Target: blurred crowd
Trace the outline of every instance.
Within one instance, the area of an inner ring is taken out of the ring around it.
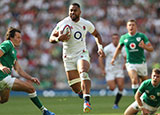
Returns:
[[[61,20],[68,15],[68,7],[73,0],[0,0],[0,43],[5,39],[5,33],[8,27],[11,26],[21,29],[23,42],[18,50],[18,56],[19,62],[24,70],[33,76],[37,77],[41,80],[41,85],[36,88],[39,89],[46,89],[53,88],[60,89],[69,88],[66,77],[61,56],[62,56],[62,43],[52,44],[48,42],[49,35],[50,35],[52,30],[55,26],[57,22]],[[78,2],[80,2],[82,9],[82,17],[89,20],[94,23],[97,29],[101,35],[104,43],[103,45],[106,45],[111,42],[111,36],[113,33],[117,33],[121,35],[127,32],[126,27],[126,21],[131,18],[137,20],[138,28],[139,31],[145,33],[149,38],[155,49],[153,53],[146,53],[147,58],[148,62],[148,68],[150,73],[152,67],[159,66],[160,48],[159,44],[160,42],[160,1],[156,0],[82,0]],[[92,80],[92,88],[100,88],[105,87],[105,81],[98,66],[98,60],[97,49],[95,41],[93,37],[89,33],[86,39],[91,58],[91,68],[89,73]],[[127,85],[130,81],[126,75],[126,87],[129,87]],[[16,76],[19,77],[16,73],[12,73]]]

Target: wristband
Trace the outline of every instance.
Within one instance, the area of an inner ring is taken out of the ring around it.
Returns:
[[[103,51],[103,47],[102,44],[97,44],[98,48],[98,52],[101,48]]]

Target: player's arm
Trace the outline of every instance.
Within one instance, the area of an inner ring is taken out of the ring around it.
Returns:
[[[150,52],[152,52],[154,49],[151,43],[150,42],[146,44],[145,44],[143,40],[139,43],[139,47],[140,47]]]
[[[120,53],[122,49],[123,45],[118,44],[118,45],[115,52],[113,57],[111,61],[111,64],[114,65],[114,62],[117,57]]]
[[[23,70],[20,66],[18,62],[19,61],[16,61],[14,67],[14,68],[18,74],[24,78],[33,82],[39,85],[40,83],[38,79],[33,77],[32,77]]]
[[[142,94],[141,91],[140,93],[138,89],[135,95],[135,99],[137,102],[140,109],[144,115],[149,113],[150,112],[146,109],[144,107],[140,98]]]
[[[106,74],[105,69],[104,58],[99,56],[98,61],[99,59],[99,65],[103,75],[105,75]]]
[[[0,61],[0,69],[3,73],[7,73],[7,74],[11,72],[10,70],[11,69],[7,67],[2,65]],[[1,58],[4,54],[4,53],[1,49],[0,51],[0,56]]]
[[[62,34],[62,31],[59,31],[55,28],[52,32],[50,36],[49,41],[51,43],[56,43],[60,41],[63,42],[69,40],[69,36],[68,35],[69,31],[68,33],[64,34]]]
[[[92,34],[95,38],[98,48],[98,53],[100,57],[105,57],[105,55],[103,51],[103,49],[102,40],[100,35],[97,31],[96,28]]]

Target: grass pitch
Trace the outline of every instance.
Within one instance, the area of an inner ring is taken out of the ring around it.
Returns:
[[[123,113],[129,104],[131,104],[134,100],[134,98],[130,96],[123,96],[119,104],[120,107],[121,108],[116,110],[112,109],[113,104],[115,96],[114,98],[114,96],[94,97],[94,96],[91,98],[92,110],[90,113],[83,113],[82,109],[83,105],[83,100],[78,98],[79,97],[54,97],[50,98],[40,97],[40,99],[45,106],[51,111],[55,112],[56,114],[57,115],[123,115]],[[10,97],[9,102],[8,102],[4,104],[0,104],[0,115],[42,115],[42,114],[35,106],[30,100],[28,97]]]

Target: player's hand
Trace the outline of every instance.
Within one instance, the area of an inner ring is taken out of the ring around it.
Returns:
[[[143,48],[144,49],[145,49],[145,45],[146,46],[143,40],[139,43],[139,47]]]
[[[38,78],[31,77],[31,80],[32,82],[38,84],[36,85],[40,85],[40,80],[39,82]]]
[[[115,59],[113,58],[112,57],[111,64],[114,65]]]
[[[104,53],[103,49],[99,49],[98,51],[98,55],[101,57],[105,57],[105,53]]]
[[[142,110],[142,115],[149,115],[150,114],[149,110],[148,110],[144,108],[140,109]]]
[[[62,33],[62,31],[60,31],[59,39],[57,40],[64,42],[64,41],[68,41],[70,38],[69,32],[68,32],[65,34]]]
[[[5,66],[1,66],[0,69],[4,74],[8,74],[12,71],[9,70],[11,69]]]

